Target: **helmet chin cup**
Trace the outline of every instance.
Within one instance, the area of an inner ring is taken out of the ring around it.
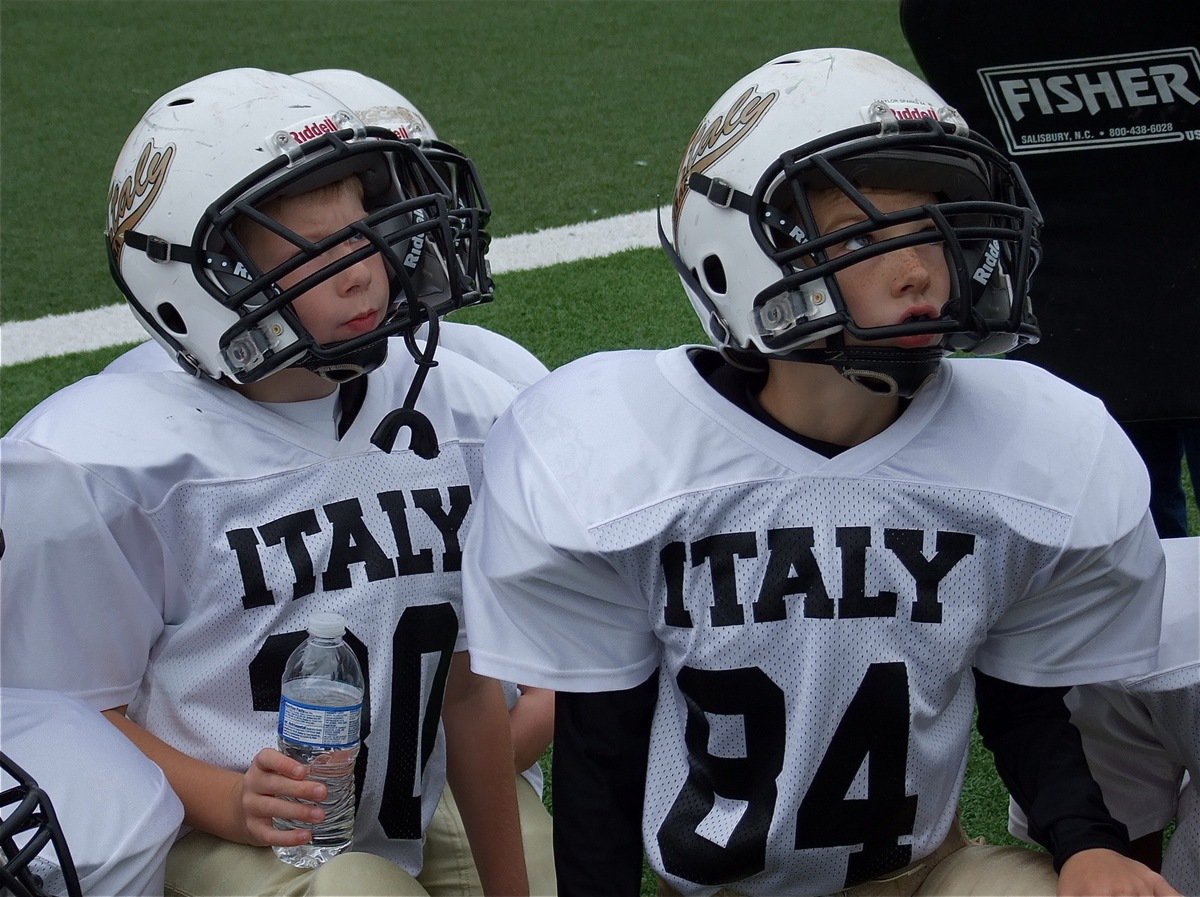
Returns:
[[[939,364],[946,353],[940,350],[913,350],[861,347],[851,347],[836,351],[828,361],[843,377],[877,395],[910,398],[936,374]]]
[[[336,361],[320,361],[310,356],[300,362],[300,366],[312,371],[327,380],[340,384],[364,375],[380,367],[386,360],[388,352],[388,342],[385,337],[376,342],[369,344],[351,352],[340,355]]]
[[[792,351],[783,356],[785,360],[830,365],[843,377],[877,395],[911,398],[935,375],[942,360],[949,352],[943,348],[907,349],[855,345],[841,348],[804,348]]]

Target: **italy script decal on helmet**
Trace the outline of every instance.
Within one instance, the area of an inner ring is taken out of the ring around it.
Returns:
[[[695,173],[701,173],[721,159],[752,132],[778,97],[777,89],[761,94],[756,86],[751,86],[735,99],[727,111],[703,122],[690,140],[681,165],[674,201],[674,219],[677,221],[687,190],[688,178]]]
[[[151,140],[143,149],[133,170],[123,180],[113,181],[108,198],[108,213],[107,232],[113,256],[119,259],[126,232],[134,229],[148,212],[160,193],[169,171],[175,152],[174,144],[158,150]]]

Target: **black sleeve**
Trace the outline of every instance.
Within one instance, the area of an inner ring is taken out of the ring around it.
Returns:
[[[558,887],[560,897],[636,896],[640,893],[643,855],[641,825],[651,722],[656,702],[658,673],[630,690],[599,693],[556,692],[554,749],[552,763],[553,809],[553,840]]]
[[[975,668],[976,700],[978,711],[977,727],[985,746],[993,753],[996,770],[1027,818],[1029,836],[1052,854],[1056,871],[1071,855],[1088,848],[1108,848],[1129,856],[1129,841],[1126,827],[1107,812],[1099,787],[1089,771],[1078,730],[1071,724],[1069,712],[1063,700],[1069,688],[1047,688],[1018,685],[988,676]]]

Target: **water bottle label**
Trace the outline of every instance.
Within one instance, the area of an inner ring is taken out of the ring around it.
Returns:
[[[283,697],[280,706],[278,733],[281,738],[294,743],[330,750],[350,748],[359,741],[361,704],[334,708],[315,706]]]

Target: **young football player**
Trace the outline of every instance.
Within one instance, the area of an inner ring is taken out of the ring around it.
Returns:
[[[295,75],[344,101],[366,125],[388,128],[400,139],[415,140],[454,193],[451,211],[458,210],[466,219],[453,231],[460,259],[469,260],[463,267],[486,272],[486,225],[491,211],[473,163],[450,145],[439,140],[431,124],[404,95],[380,81],[354,70],[325,68]],[[551,818],[542,801],[543,775],[539,761],[553,737],[553,693],[544,689],[519,688],[514,683],[502,683],[510,717],[518,777],[516,785],[529,882],[533,894],[551,894],[556,886],[551,847]],[[420,883],[433,894],[479,893],[481,885],[451,790],[447,787],[426,835]],[[521,390],[548,372],[546,366],[519,343],[483,327],[446,320],[439,322],[438,359],[446,359],[448,350],[474,360]],[[119,356],[104,369],[105,373],[179,369],[179,365],[152,340]],[[427,323],[414,332],[419,341],[427,338]]]
[[[1108,809],[1127,826],[1135,847],[1145,846],[1143,861],[1155,869],[1161,866],[1164,877],[1184,894],[1200,894],[1200,677],[1200,537],[1163,539],[1167,571],[1158,662],[1153,673],[1118,681],[1076,687],[1067,696],[1072,722],[1080,731],[1089,767],[1100,785]],[[1016,837],[1029,840],[1025,817],[1019,806],[1010,801],[1010,830]],[[1172,820],[1177,824],[1164,855],[1163,831]]]
[[[472,659],[478,672],[557,689],[554,765],[556,860],[561,894],[636,893],[643,847],[667,894],[914,894],[934,871],[939,893],[1173,893],[1159,876],[1125,856],[1127,836],[1105,809],[1061,700],[1069,685],[1148,671],[1157,643],[1164,561],[1147,509],[1147,477],[1133,449],[1099,402],[1040,370],[1011,360],[946,358],[954,351],[1000,354],[1038,336],[1027,292],[1038,252],[1038,214],[1018,172],[917,77],[884,59],[851,49],[812,49],[779,57],[733,84],[698,126],[682,161],[674,204],[674,246],[662,241],[715,347],[603,353],[561,367],[523,393],[488,436],[483,486],[464,556],[464,590]],[[1019,848],[967,846],[955,815],[977,700],[980,731],[1052,858]]]
[[[450,213],[450,191],[420,150],[383,129],[370,129],[339,100],[300,78],[252,68],[210,74],[169,92],[151,106],[125,142],[114,171],[108,211],[109,267],[140,321],[181,365],[194,371],[112,374],[86,379],[53,395],[18,423],[3,440],[4,565],[0,667],[6,685],[37,684],[70,693],[104,714],[162,769],[184,805],[188,833],[170,850],[165,887],[183,893],[421,893],[422,838],[446,780],[454,784],[484,887],[490,893],[527,893],[506,709],[499,684],[470,672],[462,626],[460,560],[484,434],[516,392],[505,380],[451,353],[433,369],[439,315],[482,298],[482,271],[466,271],[453,233],[466,219]],[[368,682],[356,776],[357,808],[354,848],[309,871],[280,863],[269,846],[302,844],[307,831],[275,829],[273,818],[319,822],[320,808],[284,798],[320,801],[326,789],[274,748],[282,667],[317,610],[343,614]],[[428,321],[429,343],[418,345],[411,331]]]

